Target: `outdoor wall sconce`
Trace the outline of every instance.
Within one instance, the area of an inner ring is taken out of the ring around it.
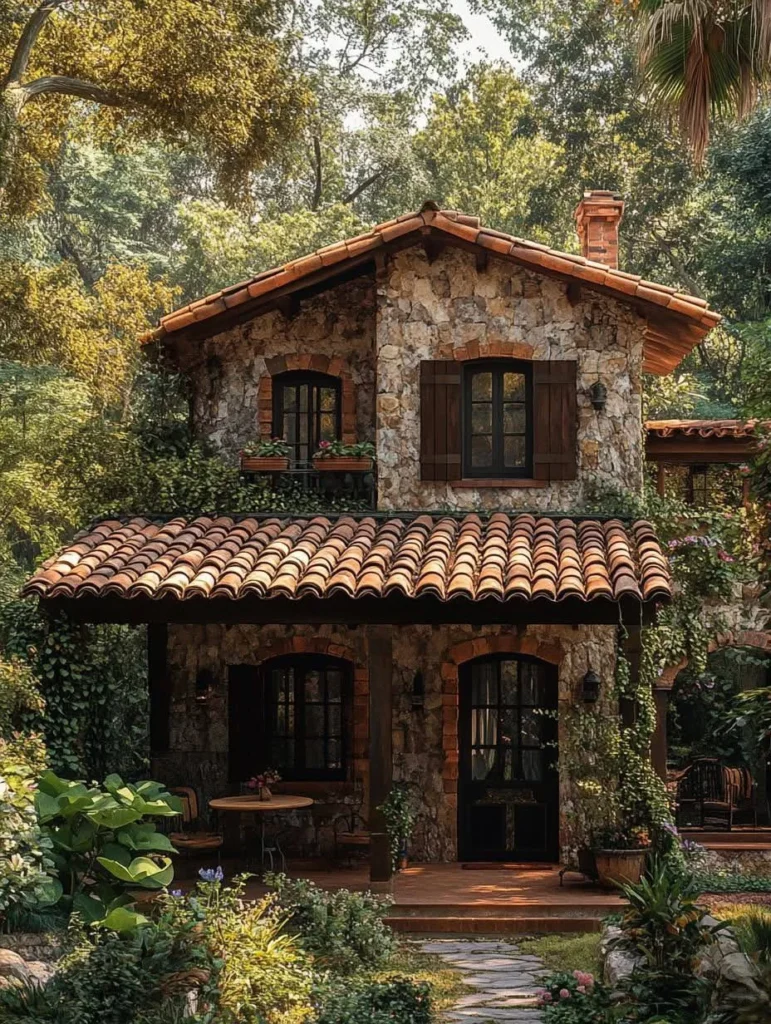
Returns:
[[[197,704],[202,705],[206,705],[214,688],[214,677],[210,670],[205,669],[198,672],[195,682],[195,699]]]
[[[582,693],[581,691],[582,700],[587,703],[592,703],[596,702],[599,696],[600,682],[600,678],[596,672],[590,668],[583,678],[582,683]]]
[[[598,379],[589,389],[589,395],[592,406],[598,412],[602,412],[605,408],[607,401],[607,389],[604,383]]]
[[[414,675],[412,683],[412,697],[411,701],[413,710],[419,710],[423,709],[425,700],[425,686],[422,672],[418,671]]]

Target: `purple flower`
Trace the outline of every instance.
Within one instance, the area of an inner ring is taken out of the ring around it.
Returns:
[[[179,898],[183,896],[183,891],[180,889],[173,889],[175,890],[171,890],[171,896],[177,898]]]
[[[667,832],[673,836],[677,837],[679,834],[677,827],[673,823],[669,822],[662,822],[662,828]]]
[[[219,864],[216,869],[199,869],[199,876],[203,881],[210,882],[222,882],[224,878],[224,873],[222,868]]]

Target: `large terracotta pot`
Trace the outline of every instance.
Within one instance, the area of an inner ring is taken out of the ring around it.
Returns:
[[[367,472],[372,470],[373,464],[372,458],[326,457],[326,458],[313,458],[313,468],[318,471],[339,472]]]
[[[288,457],[273,456],[269,457],[246,456],[241,455],[241,470],[247,472],[283,472],[289,469],[289,461]]]
[[[616,888],[617,884],[638,884],[644,871],[647,852],[644,848],[634,850],[595,850],[595,857],[597,872],[600,883],[607,888]]]

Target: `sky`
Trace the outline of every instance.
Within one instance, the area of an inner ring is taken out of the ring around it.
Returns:
[[[485,14],[473,14],[469,9],[468,0],[451,0],[451,9],[460,16],[471,36],[459,48],[459,55],[470,61],[476,61],[485,58],[495,61],[502,60],[511,62],[512,58],[507,42],[500,36],[490,20]]]

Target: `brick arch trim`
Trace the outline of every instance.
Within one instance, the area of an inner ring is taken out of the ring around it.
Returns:
[[[292,654],[320,654],[345,660],[353,664],[353,697],[351,758],[354,775],[361,780],[366,790],[368,786],[369,769],[368,754],[369,719],[369,671],[366,665],[357,664],[355,652],[351,647],[323,637],[302,637],[294,636],[268,643],[258,652],[255,664],[261,664],[272,659]]]
[[[355,406],[355,390],[353,380],[349,371],[341,359],[321,354],[315,355],[291,355],[277,356],[266,359],[266,367],[267,373],[260,378],[258,392],[258,408],[259,434],[264,437],[271,437],[273,430],[273,377],[286,372],[302,370],[327,374],[341,380],[341,414],[342,440],[346,443],[354,443],[356,439]]]
[[[458,361],[465,361],[483,358],[506,358],[526,360],[532,360],[534,356],[534,347],[528,343],[500,341],[482,342],[472,342],[453,348],[448,357]]]
[[[708,653],[712,653],[719,649],[729,647],[750,647],[771,654],[771,632],[765,631],[743,630],[720,634],[711,641],[708,647]],[[683,658],[677,663],[664,668],[655,683],[655,689],[668,690],[672,689],[677,675],[686,668],[689,662],[688,658]]]
[[[493,654],[513,654],[528,655],[553,665],[559,665],[565,653],[559,644],[541,642],[534,638],[505,635],[492,635],[459,642],[450,647],[447,658],[441,667],[442,701],[443,787],[448,805],[452,808],[457,808],[457,792],[459,753],[458,719],[459,713],[459,666],[467,661]]]

